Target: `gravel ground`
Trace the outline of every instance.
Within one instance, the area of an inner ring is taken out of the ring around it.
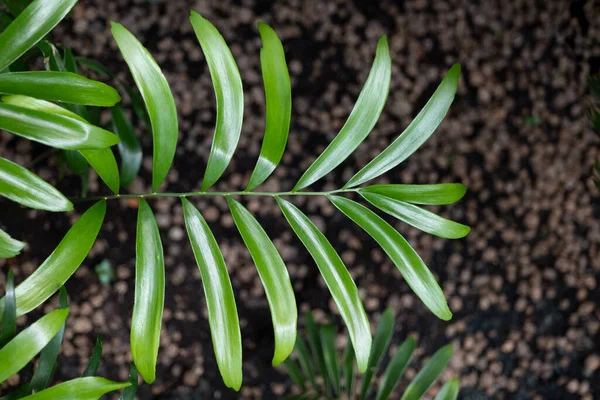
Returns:
[[[414,156],[384,176],[380,182],[407,183],[463,182],[470,190],[459,204],[433,210],[473,227],[467,238],[456,241],[438,239],[395,222],[439,278],[455,317],[449,324],[437,319],[417,300],[392,264],[374,242],[322,198],[298,200],[339,251],[358,284],[372,322],[389,305],[397,311],[395,344],[410,334],[420,339],[416,360],[406,374],[410,377],[434,350],[447,342],[455,345],[455,355],[443,377],[460,376],[463,399],[592,399],[600,395],[600,256],[600,206],[591,174],[600,146],[587,118],[586,75],[600,71],[600,5],[591,1],[362,1],[204,1],[80,0],[72,16],[54,31],[54,38],[72,47],[77,54],[96,58],[130,81],[129,73],[110,36],[109,20],[118,20],[138,36],[162,66],[174,92],[180,115],[180,140],[175,162],[164,191],[189,191],[198,188],[210,147],[215,117],[214,98],[207,68],[187,17],[192,7],[213,22],[228,41],[240,68],[246,95],[246,115],[239,149],[218,190],[239,190],[247,182],[257,157],[264,128],[264,99],[259,64],[260,41],[255,22],[268,22],[283,40],[292,79],[294,110],[287,154],[264,190],[288,190],[343,125],[369,71],[378,37],[387,33],[394,67],[389,98],[379,123],[357,153],[313,188],[323,191],[339,187],[357,170],[396,138],[426,102],[449,67],[460,61],[463,73],[456,99],[440,129]],[[251,260],[239,238],[223,199],[196,201],[218,238],[227,262],[238,302],[244,349],[244,385],[239,395],[224,388],[216,369],[200,279],[184,230],[181,207],[176,200],[152,201],[163,238],[167,267],[167,294],[157,382],[140,390],[140,399],[262,399],[277,398],[290,387],[283,373],[269,367],[274,344],[266,298]],[[115,379],[127,379],[129,321],[132,307],[136,202],[110,202],[106,221],[92,253],[67,285],[71,299],[71,314],[56,379],[66,380],[80,374],[90,354],[97,330],[105,335],[104,355],[100,374]],[[302,311],[313,309],[320,320],[335,307],[311,259],[282,218],[273,200],[266,198],[246,202],[274,239],[287,263]],[[65,216],[20,209],[2,200],[0,218],[8,231],[30,243],[21,256],[6,262],[14,268],[18,282],[27,277],[52,250],[83,208]],[[0,154],[24,164],[45,149],[3,133],[0,137]],[[33,169],[68,195],[77,195],[78,181],[68,175],[58,183],[56,161],[52,158]],[[146,152],[142,174],[131,187],[132,192],[150,191],[150,137],[139,129]],[[105,258],[112,262],[117,277],[111,286],[101,286],[92,268]],[[94,175],[91,180],[91,191],[106,192]],[[34,313],[19,320],[24,325],[39,315]]]

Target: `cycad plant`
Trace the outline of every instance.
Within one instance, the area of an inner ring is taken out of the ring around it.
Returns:
[[[355,354],[349,340],[341,358],[336,350],[335,339],[336,331],[335,326],[316,324],[311,313],[307,313],[305,321],[306,340],[299,336],[295,348],[295,359],[289,358],[284,361],[284,368],[296,386],[295,392],[301,393],[286,397],[288,400],[335,399],[341,398],[363,400],[369,399],[386,400],[393,394],[398,394],[396,389],[407,367],[410,363],[416,344],[415,338],[407,338],[389,358],[387,365],[383,370],[383,362],[386,357],[394,332],[395,319],[393,310],[388,308],[383,314],[375,332],[366,370],[360,377],[355,374],[354,367]],[[446,345],[437,351],[410,382],[401,396],[401,400],[419,400],[445,369],[453,353],[452,345]],[[457,377],[447,381],[436,396],[434,400],[456,400],[459,390],[459,383]],[[378,369],[382,372],[377,391],[374,378]]]
[[[348,158],[373,129],[386,101],[391,79],[391,62],[386,36],[379,40],[371,72],[344,127],[289,191],[267,192],[255,190],[274,172],[286,147],[291,115],[291,88],[283,47],[275,32],[267,24],[258,24],[263,45],[260,55],[266,98],[266,128],[259,158],[246,187],[232,193],[210,190],[228,167],[240,137],[243,115],[243,89],[237,65],[223,37],[211,23],[192,10],[190,19],[205,56],[215,90],[217,115],[213,141],[200,191],[173,193],[160,191],[173,160],[179,135],[176,105],[166,79],[152,56],[126,27],[113,22],[111,32],[131,72],[146,112],[153,139],[152,193],[120,194],[119,189],[125,179],[129,149],[126,124],[114,123],[115,134],[90,122],[77,106],[111,107],[121,99],[117,91],[108,85],[51,66],[52,71],[32,72],[13,72],[13,66],[49,32],[71,9],[77,0],[34,0],[8,26],[0,36],[0,92],[5,94],[0,105],[0,129],[49,146],[82,155],[115,194],[71,200],[26,169],[8,160],[0,160],[0,194],[25,206],[50,211],[69,211],[86,201],[94,201],[40,267],[16,287],[17,315],[28,313],[54,294],[73,274],[88,254],[101,228],[109,201],[131,197],[140,201],[137,223],[135,297],[131,327],[131,353],[136,367],[146,383],[154,382],[165,293],[165,266],[159,230],[149,200],[161,197],[180,197],[187,231],[203,282],[215,355],[225,385],[238,390],[242,382],[242,344],[234,294],[219,244],[193,201],[198,197],[225,197],[236,225],[257,268],[269,302],[275,334],[274,366],[286,360],[296,342],[297,308],[290,279],[281,256],[257,220],[238,199],[248,196],[274,198],[288,223],[314,259],[347,327],[360,371],[366,371],[372,346],[369,324],[358,290],[340,256],[310,218],[289,200],[298,196],[324,196],[375,240],[389,256],[414,292],[437,317],[448,321],[452,316],[442,291],[429,269],[401,234],[375,212],[350,197],[360,197],[378,209],[424,231],[445,238],[465,237],[470,228],[425,210],[420,205],[452,204],[463,196],[466,190],[462,184],[405,185],[363,185],[400,164],[428,139],[445,116],[454,97],[461,67],[454,64],[422,111],[397,139],[340,188],[332,191],[307,191],[309,186],[324,177]],[[25,244],[3,233],[0,239],[0,252],[7,257],[16,256]],[[103,73],[101,64],[72,57],[74,62]],[[57,63],[55,48],[41,47],[49,64]],[[119,145],[121,172],[111,148]],[[0,312],[6,305],[1,299]]]

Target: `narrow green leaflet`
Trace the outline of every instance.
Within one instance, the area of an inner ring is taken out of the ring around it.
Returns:
[[[314,319],[312,312],[308,312],[305,316],[305,327],[306,333],[312,356],[313,362],[319,375],[323,377],[326,390],[329,391],[331,382],[327,373],[327,369],[321,343],[319,328]]]
[[[285,217],[292,228],[309,252],[315,261],[330,291],[344,321],[348,327],[353,346],[355,350],[359,372],[366,371],[371,345],[370,326],[356,286],[343,262],[325,236],[318,229],[311,220],[289,201],[277,197],[278,203]]]
[[[258,25],[263,45],[260,52],[261,65],[266,97],[266,127],[259,159],[248,184],[247,190],[253,190],[267,179],[279,163],[285,150],[290,126],[292,100],[291,99],[291,85],[283,47],[274,30],[267,25],[259,22]]]
[[[208,314],[211,333],[217,363],[225,385],[236,390],[240,389],[242,381],[242,350],[240,329],[235,300],[231,284],[223,256],[215,239],[208,225],[200,213],[189,200],[183,198],[182,201],[186,228],[201,275],[208,309]]]
[[[444,183],[440,184],[378,184],[359,189],[360,193],[372,193],[415,204],[436,205],[444,205],[451,204],[461,199],[465,194],[467,190],[465,185],[458,183]]]
[[[79,150],[80,156],[73,152],[69,151],[65,152],[65,156],[70,169],[77,175],[86,175],[88,171],[87,167],[88,163],[93,167],[100,177],[115,194],[118,194],[119,184],[119,173],[117,163],[111,148],[105,148],[99,149]],[[39,111],[56,114],[72,118],[87,124],[87,121],[79,115],[65,108],[44,100],[39,100],[31,97],[20,95],[2,96],[3,103]],[[121,146],[121,141],[118,145]]]
[[[446,345],[438,350],[425,365],[411,382],[405,391],[401,399],[402,400],[419,400],[427,390],[435,381],[442,372],[448,363],[453,353],[453,349],[452,345]]]
[[[152,383],[155,379],[155,371],[160,341],[161,324],[164,306],[165,286],[165,271],[163,250],[157,223],[151,208],[144,199],[140,199],[139,205],[136,238],[136,271],[134,305],[131,326],[131,334],[130,338],[132,357],[137,369],[146,383]]]
[[[336,397],[341,393],[341,389],[339,372],[337,355],[335,345],[335,327],[330,325],[325,326],[321,326],[319,331],[320,335],[320,339],[323,351],[323,354],[329,379],[332,383]]]
[[[439,237],[451,239],[456,239],[464,237],[470,232],[470,228],[465,225],[446,219],[412,204],[377,194],[369,193],[361,193],[362,196],[370,203],[379,209],[390,215],[403,221],[423,231]]]
[[[390,344],[394,331],[394,314],[392,308],[387,308],[383,314],[377,327],[372,346],[367,370],[363,376],[361,387],[360,399],[366,399],[372,386],[370,386],[376,369],[381,362]]]
[[[0,70],[4,69],[21,56],[38,42],[56,26],[67,14],[78,0],[35,0],[18,16],[0,36],[0,50]]]
[[[121,185],[126,188],[131,184],[138,174],[142,163],[142,150],[138,139],[135,134],[133,126],[126,114],[124,109],[120,106],[115,106],[111,109],[112,123],[113,131],[119,136],[120,140],[118,148],[121,158],[121,167],[120,171],[121,177]]]
[[[346,392],[349,398],[351,398],[354,391],[355,378],[354,367],[354,352],[349,338],[346,347],[343,354],[342,369]]]
[[[296,362],[289,358],[288,358],[283,361],[283,365],[287,373],[294,382],[296,384],[304,391],[306,390],[306,387],[304,375],[302,371]]]
[[[69,211],[73,209],[72,203],[56,189],[28,170],[4,158],[0,158],[0,195],[31,208],[52,211]]]
[[[153,191],[157,191],[167,175],[174,157],[178,138],[178,120],[175,102],[167,81],[156,62],[151,55],[135,37],[128,30],[118,23],[111,22],[111,31],[140,91],[145,103],[151,122],[153,138],[153,154],[152,187]]]
[[[459,390],[459,382],[458,378],[452,378],[444,384],[439,393],[436,395],[435,400],[456,400],[458,396]]]
[[[216,109],[217,113],[214,137],[202,186],[204,192],[216,183],[228,166],[238,143],[242,126],[244,107],[244,96],[241,78],[237,66],[229,48],[220,33],[211,23],[193,10],[190,16],[190,20],[205,56],[209,69],[214,88],[216,99]]]
[[[445,299],[443,292],[436,281],[433,275],[415,251],[403,237],[392,226],[372,211],[356,202],[340,196],[329,196],[332,203],[342,212],[374,238],[394,263],[411,288],[429,309],[439,318],[443,320],[450,320],[452,316]]]
[[[105,148],[118,144],[119,138],[112,133],[100,128],[78,120],[60,115],[39,111],[0,102],[0,128],[26,138],[55,148],[72,150]]]
[[[46,100],[57,101],[73,104],[78,104],[96,106],[112,106],[120,101],[120,96],[115,89],[101,82],[91,80],[75,73],[67,72],[38,71],[19,72],[0,74],[0,93],[9,94],[18,94]]]
[[[376,54],[369,76],[347,121],[335,138],[307,170],[302,176],[293,189],[295,191],[305,188],[326,175],[340,164],[361,144],[371,131],[379,118],[387,99],[391,78],[391,60],[386,36],[384,35],[378,42]]]
[[[262,227],[249,211],[238,202],[230,197],[226,198],[236,225],[253,259],[264,287],[269,304],[274,327],[275,345],[275,352],[272,362],[274,366],[279,364],[289,356],[293,350],[296,341],[297,321],[297,308],[294,293],[288,272],[283,261],[276,248]]]
[[[102,352],[102,334],[98,333],[96,343],[91,357],[86,366],[82,375],[83,377],[94,376],[96,375],[101,360]]]
[[[130,382],[121,383],[108,380],[104,378],[96,377],[83,377],[64,382],[52,387],[23,398],[22,400],[65,400],[69,399],[86,400],[99,400],[104,394],[130,386]]]
[[[134,363],[130,364],[129,380],[130,386],[126,387],[119,398],[119,400],[135,400],[135,395],[137,391],[138,387],[138,372],[136,368]]]
[[[428,102],[402,134],[389,146],[356,174],[347,182],[344,188],[354,187],[383,174],[398,165],[418,149],[433,133],[445,116],[454,98],[460,75],[460,64],[454,64]]]
[[[26,243],[20,241],[13,238],[7,233],[0,228],[0,258],[9,258],[14,257],[19,254],[24,247]],[[0,192],[3,184],[1,183],[2,171],[1,167],[3,159],[0,158]]]
[[[392,357],[386,368],[380,383],[378,391],[376,396],[376,400],[387,400],[390,395],[398,383],[411,359],[413,353],[416,346],[416,342],[412,337],[403,342]]]
[[[301,336],[297,336],[295,347],[295,351],[297,355],[301,368],[304,373],[308,378],[313,388],[316,390],[317,388],[316,378],[307,346]]]
[[[0,338],[0,348],[4,347],[4,345],[14,338],[16,331],[16,305],[14,287],[14,275],[12,269],[7,273],[6,292],[5,298],[6,306],[3,312],[3,320]]]
[[[46,315],[24,330],[20,333],[0,350],[0,382],[3,382],[23,368],[32,359],[45,347],[61,328],[68,314],[68,309],[60,309],[52,312]]]
[[[88,209],[70,229],[56,248],[40,267],[20,284],[16,287],[17,316],[23,315],[40,305],[60,288],[76,270],[84,260],[91,249],[102,225],[106,209],[106,201],[100,201]],[[4,311],[5,303],[4,297],[0,302],[0,312]]]

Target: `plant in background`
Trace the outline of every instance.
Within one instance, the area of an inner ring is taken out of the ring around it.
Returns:
[[[316,325],[311,313],[306,314],[306,340],[299,336],[295,348],[296,361],[288,357],[283,364],[287,373],[297,386],[297,391],[301,393],[287,398],[291,399],[336,399],[343,398],[364,400],[370,398],[385,400],[393,393],[411,359],[417,342],[412,338],[407,338],[390,357],[376,392],[374,378],[377,370],[381,368],[394,332],[394,311],[388,308],[383,314],[374,336],[367,367],[358,386],[354,366],[355,355],[350,340],[340,359],[336,350],[335,341],[336,331],[334,325]],[[453,353],[452,346],[446,345],[436,352],[408,385],[401,398],[403,400],[418,400],[438,378],[447,365]],[[454,400],[458,397],[459,386],[458,379],[454,378],[446,382],[434,400]]]
[[[436,316],[446,321],[452,317],[443,293],[433,275],[404,237],[378,214],[348,196],[359,196],[381,211],[429,233],[446,238],[461,238],[469,232],[469,227],[441,217],[419,206],[450,204],[460,199],[466,190],[462,184],[405,185],[401,184],[363,186],[403,162],[431,136],[446,114],[455,95],[461,67],[454,64],[422,111],[398,138],[339,189],[321,192],[304,190],[335,169],[354,152],[375,126],[386,100],[391,78],[391,62],[386,36],[379,40],[371,72],[345,125],[289,192],[263,192],[255,190],[271,175],[281,159],[287,143],[291,112],[291,87],[282,44],[270,26],[258,23],[263,45],[260,55],[266,98],[266,128],[259,159],[245,189],[232,192],[210,191],[228,166],[240,137],[243,115],[243,90],[239,71],[225,40],[211,23],[192,10],[190,19],[208,64],[216,95],[217,115],[213,142],[200,191],[181,193],[159,192],[174,158],[178,137],[178,117],[168,82],[151,55],[125,27],[113,21],[111,31],[143,99],[132,105],[145,106],[153,138],[152,189],[151,193],[117,194],[128,170],[127,139],[121,132],[118,113],[113,112],[113,127],[118,136],[94,124],[78,106],[113,107],[120,98],[115,88],[61,69],[55,46],[42,46],[50,72],[9,72],[68,12],[77,0],[34,0],[13,20],[0,36],[0,92],[5,94],[0,105],[0,129],[57,149],[72,151],[86,159],[114,194],[86,198],[95,202],[75,223],[45,262],[15,289],[18,316],[28,313],[54,294],[76,270],[90,251],[104,220],[107,201],[131,197],[140,201],[137,224],[135,297],[131,327],[131,351],[136,368],[147,383],[154,382],[165,293],[165,265],[158,227],[148,200],[168,196],[181,198],[187,232],[202,277],[216,360],[226,386],[239,390],[242,380],[242,350],[240,329],[233,291],[222,254],[208,224],[192,202],[193,197],[225,197],[238,230],[255,263],[269,302],[275,332],[274,366],[288,358],[296,342],[297,309],[291,282],[282,258],[256,218],[235,197],[258,196],[275,199],[286,220],[315,261],[349,331],[359,371],[367,371],[372,345],[369,323],[356,286],[337,252],[316,225],[287,198],[298,196],[324,196],[382,246],[414,292]],[[25,206],[50,211],[71,211],[74,205],[57,190],[26,169],[7,160],[0,159],[0,194]],[[3,233],[0,237],[0,252],[8,257],[17,255],[24,244]],[[63,55],[101,73],[101,65],[89,60],[71,57]],[[120,171],[111,147],[119,144],[122,162]],[[5,308],[5,299],[0,300],[0,312]]]

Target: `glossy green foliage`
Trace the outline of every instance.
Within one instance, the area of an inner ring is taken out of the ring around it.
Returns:
[[[0,93],[23,95],[45,100],[58,101],[74,104],[79,104],[95,106],[112,106],[120,101],[120,96],[115,89],[101,82],[88,79],[80,75],[70,72],[35,71],[31,72],[20,72],[0,74]]]
[[[111,22],[111,31],[141,93],[151,122],[153,138],[153,153],[152,186],[153,191],[157,191],[159,187],[165,179],[171,166],[175,153],[178,136],[178,120],[175,102],[167,81],[156,62],[151,55],[135,37],[128,30],[118,23]]]
[[[138,174],[142,163],[142,152],[140,144],[137,138],[132,124],[126,114],[124,109],[120,106],[116,106],[111,109],[112,123],[113,131],[119,136],[120,140],[118,147],[122,162],[120,172],[122,187],[128,187],[133,181]]]
[[[293,349],[296,341],[297,309],[293,290],[287,270],[283,261],[276,248],[259,223],[246,208],[232,198],[227,197],[228,204],[236,225],[254,261],[265,290],[271,311],[275,338],[275,353],[271,364],[278,365],[289,356]]]
[[[446,345],[437,351],[426,364],[423,368],[411,382],[405,391],[401,399],[402,400],[418,400],[435,381],[437,379],[448,363],[453,353],[453,349],[451,345]]]
[[[266,127],[259,159],[250,179],[246,190],[253,190],[267,179],[279,163],[284,153],[287,141],[290,125],[292,100],[291,99],[291,85],[283,47],[274,30],[263,22],[258,24],[263,46],[260,51],[261,65],[265,91],[266,105]]]
[[[436,205],[444,205],[451,204],[461,199],[468,189],[462,184],[456,183],[444,183],[442,184],[423,185],[413,184],[378,184],[365,187],[360,189],[360,194],[371,193],[376,194],[397,200],[415,204]]]
[[[0,229],[0,258],[9,258],[17,256],[25,246],[25,243],[20,241],[13,238],[6,232]],[[0,159],[0,165],[2,160]],[[1,183],[0,185],[0,191],[1,189]]]
[[[435,400],[456,400],[458,396],[459,390],[459,383],[458,378],[453,378],[445,383],[441,390],[438,393],[435,398]]]
[[[140,199],[139,205],[136,238],[136,264],[135,295],[133,313],[131,324],[131,336],[130,340],[132,356],[137,369],[147,383],[152,383],[155,379],[155,371],[160,343],[160,333],[164,306],[165,284],[165,271],[163,250],[159,232],[155,217],[150,207],[145,200]]]
[[[95,376],[99,367],[101,359],[102,351],[102,335],[98,334],[92,355],[86,366],[82,375],[84,377]]]
[[[32,310],[41,304],[60,288],[76,270],[86,257],[95,241],[103,221],[106,209],[106,201],[100,201],[86,211],[70,229],[53,252],[36,271],[19,284],[16,289],[17,316],[20,316]],[[5,298],[0,301],[0,313],[5,307]]]
[[[0,35],[0,71],[7,67],[43,38],[47,34],[63,19],[75,4],[78,0],[35,0],[27,7],[19,15]]]
[[[119,398],[119,400],[135,400],[135,395],[137,391],[138,387],[138,372],[134,364],[131,362],[129,376],[129,380],[130,386],[126,387],[122,394]]]
[[[408,338],[401,344],[389,362],[382,377],[376,397],[376,400],[383,400],[388,398],[401,379],[404,372],[411,359],[416,346],[416,340],[412,338]]]
[[[83,377],[64,382],[52,387],[23,398],[23,400],[65,400],[69,399],[84,400],[99,400],[104,394],[130,386],[130,382],[121,383],[108,380],[104,378],[96,377]]]
[[[319,332],[321,345],[327,373],[330,382],[332,382],[333,391],[336,396],[339,396],[341,392],[340,376],[335,344],[335,327],[331,325],[321,326]]]
[[[394,314],[391,309],[387,309],[383,314],[377,328],[373,341],[372,350],[370,354],[368,367],[363,376],[360,392],[360,399],[365,400],[367,397],[371,388],[372,379],[379,363],[381,362],[390,344],[394,331]]]
[[[7,273],[5,295],[5,307],[3,311],[3,318],[0,336],[0,348],[4,347],[4,345],[14,338],[16,331],[16,307],[14,276],[12,269]]]
[[[234,294],[221,251],[208,225],[200,213],[189,200],[182,198],[186,228],[201,275],[208,309],[208,314],[214,350],[220,372],[226,386],[239,391],[242,383],[242,354],[241,335]]]

